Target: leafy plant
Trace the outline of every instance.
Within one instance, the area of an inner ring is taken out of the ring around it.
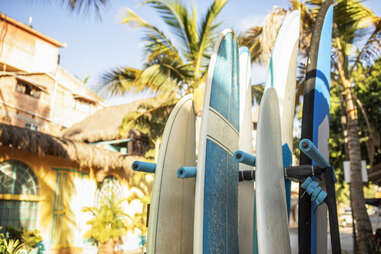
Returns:
[[[100,207],[86,207],[82,210],[85,212],[90,212],[94,217],[87,222],[91,227],[90,230],[86,232],[85,236],[90,239],[94,241],[96,244],[108,242],[110,240],[116,241],[123,235],[127,233],[128,227],[131,223],[131,219],[129,215],[124,212],[122,208],[122,203],[127,201],[123,199],[119,199],[113,192],[109,197],[105,197],[105,199],[101,201]]]
[[[25,254],[26,252],[24,249],[24,244],[17,239],[10,239],[5,237],[4,233],[0,233],[0,253],[3,254]],[[1,231],[1,226],[0,229]]]
[[[22,233],[22,241],[24,245],[27,250],[32,250],[30,249],[35,248],[42,242],[42,238],[38,230],[34,230],[26,231],[28,230],[23,230]]]
[[[24,244],[22,243],[18,240],[8,239],[3,239],[4,249],[2,253],[7,254],[25,254],[27,253],[25,249],[24,248]]]
[[[39,235],[39,230],[26,230],[23,228],[19,229],[12,227],[8,226],[7,228],[6,226],[5,232],[6,238],[12,240],[17,241],[23,244],[24,248],[28,251],[29,251],[37,246],[42,240],[42,238],[40,234]]]

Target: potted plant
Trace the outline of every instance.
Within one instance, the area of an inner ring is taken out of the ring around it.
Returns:
[[[122,208],[122,203],[127,200],[119,199],[113,192],[111,195],[102,200],[101,199],[101,204],[97,207],[85,207],[82,211],[92,213],[93,217],[86,223],[92,227],[86,232],[85,236],[95,243],[98,247],[98,254],[112,254],[116,253],[115,248],[116,244],[120,242],[121,237],[127,233],[128,227],[131,222],[130,216],[125,213]]]
[[[38,230],[27,230],[23,228],[19,229],[14,227],[9,226],[5,228],[5,233],[0,235],[0,238],[5,236],[5,241],[2,246],[5,244],[8,246],[8,252],[4,252],[7,253],[40,254],[44,253],[45,248],[44,247],[41,236]],[[3,253],[1,249],[3,247],[0,247],[0,253]],[[9,249],[14,249],[15,251],[9,251]]]

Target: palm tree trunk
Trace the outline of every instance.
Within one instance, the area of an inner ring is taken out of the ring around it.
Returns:
[[[346,112],[348,123],[347,122],[348,138],[348,145],[350,164],[350,177],[351,181],[350,190],[352,197],[352,201],[353,213],[356,224],[355,228],[358,242],[358,247],[359,253],[369,253],[371,254],[375,253],[375,243],[373,237],[372,229],[369,217],[366,210],[365,203],[361,170],[361,156],[359,136],[359,127],[357,109],[354,99],[351,92],[348,79],[343,82],[345,88],[344,93]]]

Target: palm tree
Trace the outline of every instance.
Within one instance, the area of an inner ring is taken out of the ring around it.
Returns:
[[[359,131],[358,114],[357,110],[358,106],[353,91],[355,76],[359,69],[373,64],[374,60],[380,56],[381,40],[381,19],[374,14],[371,10],[367,8],[359,0],[337,0],[335,4],[334,15],[334,21],[332,47],[332,87],[340,89],[347,120],[346,133],[347,131],[349,157],[351,168],[351,185],[350,190],[353,198],[352,202],[353,212],[356,223],[356,231],[358,238],[358,251],[361,253],[374,253],[374,243],[372,235],[372,230],[369,217],[366,211],[363,189],[363,184],[361,178],[361,161]],[[296,9],[300,9],[303,22],[300,47],[301,58],[307,60],[308,54],[312,39],[311,36],[316,17],[321,5],[325,1],[319,0],[309,1],[305,4],[299,1],[294,0],[290,0],[291,6],[291,10]],[[306,64],[300,64],[298,85],[299,91],[302,91],[305,80]],[[260,42],[259,38],[254,36],[254,42]]]
[[[127,116],[122,129],[134,127],[148,131],[154,128],[148,128],[152,122],[152,117],[164,115],[158,112],[171,112],[162,109],[170,109],[177,101],[179,97],[189,93],[195,93],[196,105],[201,96],[197,96],[202,88],[205,81],[207,68],[220,23],[216,23],[216,19],[228,0],[214,0],[201,20],[198,22],[197,8],[194,6],[191,10],[180,0],[148,0],[141,3],[154,9],[159,13],[162,20],[168,27],[171,32],[170,36],[164,33],[160,28],[149,23],[130,9],[127,9],[127,14],[122,22],[126,24],[132,24],[140,28],[144,31],[143,43],[146,60],[142,69],[127,67],[121,67],[113,69],[103,74],[102,78],[101,93],[112,96],[126,94],[130,92],[139,93],[147,90],[155,95],[161,103],[158,107],[147,105],[145,109]],[[164,126],[157,123],[156,128],[161,132]]]
[[[70,11],[80,13],[86,13],[91,10],[93,9],[100,19],[100,15],[102,8],[111,0],[57,0],[60,2],[70,10]]]
[[[280,28],[284,17],[286,16],[287,12],[284,8],[274,7],[272,11],[265,17],[264,24],[263,26],[257,26],[250,28],[242,33],[238,37],[238,41],[240,46],[245,46],[250,50],[251,62],[267,66],[271,57],[271,52],[277,36],[278,31]],[[252,84],[251,87],[252,98],[259,104],[263,94],[264,90],[264,82],[259,84]]]

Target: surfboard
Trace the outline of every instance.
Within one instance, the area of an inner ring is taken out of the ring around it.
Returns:
[[[255,205],[255,196],[254,181],[241,181],[238,186],[238,223],[239,245],[239,252],[245,254],[258,253],[257,245]],[[241,47],[239,50],[239,69],[240,91],[240,126],[239,149],[245,152],[252,154],[253,152],[253,142],[252,133],[253,129],[252,124],[252,115],[251,110],[252,106],[251,91],[251,71],[250,54],[249,49],[245,47]],[[239,164],[240,171],[252,170],[252,167],[242,163]]]
[[[181,99],[173,109],[167,122],[163,133],[158,162],[156,166],[149,221],[147,253],[152,254],[165,254],[169,253],[182,254],[186,253],[193,254],[193,237],[195,178],[181,179],[177,178],[176,172],[179,167],[184,165],[189,166],[196,166],[195,145],[195,115],[193,107],[193,98],[190,94]]]
[[[261,100],[257,130],[256,147],[256,204],[257,222],[258,248],[259,254],[276,254],[280,253],[287,254],[291,253],[289,232],[288,227],[284,174],[281,143],[281,128],[278,99],[275,88],[266,88],[263,96]]]
[[[302,131],[301,135],[302,139],[308,138],[312,140],[314,144],[327,159],[329,158],[328,144],[329,132],[329,102],[330,96],[329,92],[330,82],[331,50],[333,11],[333,6],[329,6],[326,10],[319,37],[317,52],[311,52],[310,56],[308,69],[313,71],[307,74],[305,89],[304,94],[302,124]],[[323,253],[327,253],[327,209],[326,205],[318,206],[316,210],[311,208],[311,203],[307,197],[303,198],[299,196],[299,252],[304,253]],[[311,160],[301,153],[300,161],[301,165],[311,165]]]
[[[284,163],[284,167],[292,166],[293,138],[293,127],[295,107],[296,81],[297,60],[299,39],[300,25],[300,11],[296,10],[288,14],[285,18],[278,33],[272,52],[268,74],[266,81],[266,87],[273,87],[276,89],[279,101],[281,120],[281,134],[283,150]],[[286,180],[286,191],[288,214],[290,210],[290,206],[291,184],[290,180]]]
[[[328,10],[324,20],[320,39],[318,57],[316,67],[317,73],[317,77],[315,80],[314,105],[313,122],[313,138],[312,140],[314,144],[328,161],[329,157],[328,141],[329,137],[329,120],[330,98],[330,88],[331,54],[332,29],[333,15],[333,5]],[[327,208],[324,204],[316,209],[311,209],[311,254],[320,253],[327,253]]]
[[[196,181],[195,204],[194,245],[194,253],[201,254],[229,253],[234,254],[238,253],[238,175],[239,168],[233,157],[233,153],[238,149],[239,137],[239,108],[238,49],[236,39],[233,31],[229,29],[222,32],[218,39],[210,61],[208,72],[201,126]]]

